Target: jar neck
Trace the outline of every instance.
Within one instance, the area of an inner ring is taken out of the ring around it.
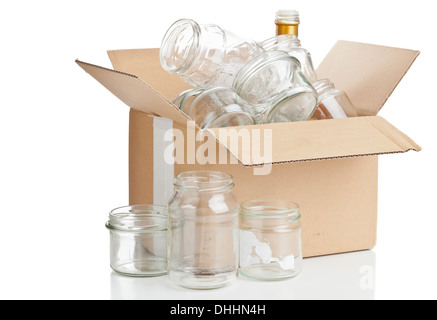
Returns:
[[[298,36],[298,29],[300,22],[299,18],[299,14],[297,11],[291,10],[279,10],[276,14],[275,25],[276,23],[276,35],[280,35],[289,34],[293,35]]]
[[[284,35],[279,35],[266,40],[261,43],[262,48],[267,51],[278,50],[282,50],[287,52],[293,48],[299,48],[301,47],[301,43],[297,36],[290,34],[282,34]]]
[[[222,192],[231,191],[234,186],[233,177],[227,173],[211,171],[192,171],[190,172],[185,172],[177,175],[174,182],[174,186],[177,191],[206,192]]]
[[[312,83],[312,85],[317,92],[319,96],[319,97],[333,90],[335,90],[335,86],[334,85],[330,80],[325,78],[326,79],[321,79],[316,81]]]

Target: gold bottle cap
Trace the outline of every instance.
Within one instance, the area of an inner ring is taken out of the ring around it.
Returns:
[[[300,22],[299,17],[299,12],[295,10],[279,10],[276,12],[276,16],[275,23],[277,27],[276,28],[276,35],[288,34],[292,34],[293,35],[298,36],[298,26]]]

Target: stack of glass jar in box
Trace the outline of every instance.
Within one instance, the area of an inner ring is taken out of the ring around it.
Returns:
[[[168,30],[163,39],[160,51],[161,66],[170,73],[176,74],[185,82],[194,88],[181,93],[172,101],[202,129],[217,127],[240,126],[266,123],[289,122],[333,118],[326,105],[324,111],[320,111],[318,90],[312,84],[317,80],[309,52],[302,48],[296,35],[286,34],[277,36],[260,43],[250,39],[244,39],[213,24],[201,25],[191,19],[182,19],[175,22]],[[339,104],[335,102],[330,104],[334,110],[335,117],[346,117]],[[331,90],[329,96],[343,94],[343,92]],[[330,82],[325,78],[322,83]],[[346,96],[344,103],[349,102]]]

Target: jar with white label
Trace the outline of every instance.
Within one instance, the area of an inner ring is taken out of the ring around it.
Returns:
[[[234,196],[233,192],[234,184],[232,176],[226,173],[209,171],[194,171],[181,173],[176,177],[174,182],[175,192],[169,203],[169,231],[168,276],[171,281],[180,286],[193,289],[210,289],[222,287],[230,284],[236,279],[238,270],[238,211],[239,205]]]
[[[256,200],[243,203],[240,209],[240,266],[239,273],[245,276],[262,280],[275,280],[293,277],[300,273],[302,266],[301,236],[302,230],[300,219],[299,206],[293,202],[272,200]]]

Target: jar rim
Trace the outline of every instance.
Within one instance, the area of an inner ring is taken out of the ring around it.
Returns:
[[[301,218],[299,211],[300,208],[298,204],[292,201],[284,200],[248,200],[250,201],[243,202],[240,206],[240,215],[244,217],[253,218],[258,218],[281,219],[286,218],[291,220],[289,221],[295,221]]]
[[[174,182],[174,187],[177,189],[186,189],[199,191],[218,191],[233,188],[234,186],[233,176],[227,173],[218,171],[187,171],[179,174],[175,177]]]
[[[106,224],[106,227],[111,230],[134,232],[147,232],[165,230],[167,229],[168,211],[167,206],[161,205],[139,204],[137,205],[122,206],[114,209],[109,212],[109,219]]]
[[[162,40],[160,50],[160,61],[163,68],[167,71],[171,73],[177,73],[187,69],[190,67],[198,53],[199,49],[200,28],[199,24],[195,21],[191,19],[179,19],[172,24],[166,32]],[[187,58],[178,65],[177,65],[166,60],[165,53],[166,52],[175,46],[177,42],[178,32],[176,32],[182,28],[191,28],[193,33],[190,43],[191,44],[186,46],[189,50]]]
[[[274,50],[265,52],[259,55],[254,58],[241,69],[239,71],[235,77],[233,84],[233,87],[236,88],[238,94],[241,94],[245,86],[253,77],[257,73],[263,70],[267,66],[273,63],[280,61],[289,61],[294,62],[301,69],[301,63],[294,57],[284,51],[278,50]]]

